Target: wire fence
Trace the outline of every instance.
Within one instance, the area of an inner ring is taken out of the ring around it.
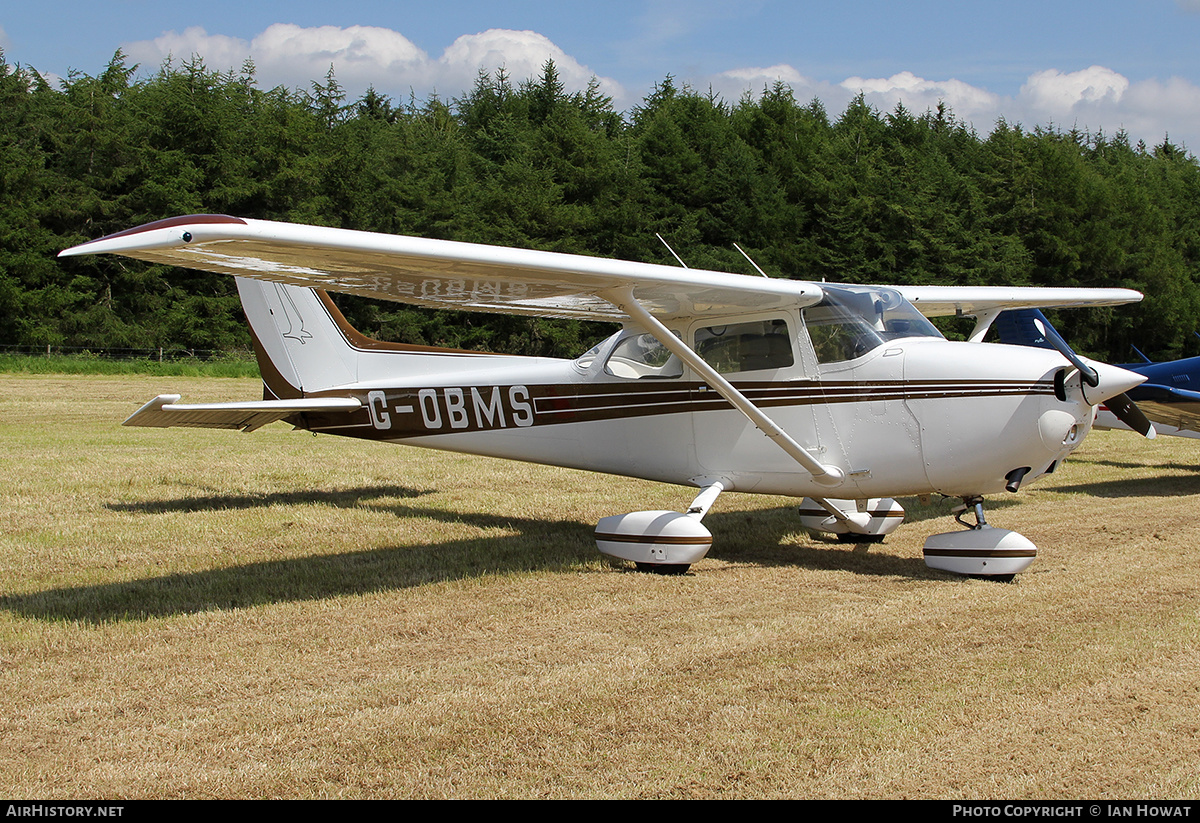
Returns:
[[[53,358],[64,357],[96,360],[170,362],[186,361],[217,362],[236,361],[254,362],[255,357],[251,350],[214,350],[161,347],[155,348],[120,348],[112,347],[34,346],[0,345],[0,355]]]

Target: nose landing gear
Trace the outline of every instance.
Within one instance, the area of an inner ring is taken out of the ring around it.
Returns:
[[[963,503],[955,507],[952,511],[955,520],[967,530],[978,530],[988,526],[983,513],[983,496],[978,496],[962,497]],[[973,510],[976,522],[973,526],[962,519],[968,510]]]

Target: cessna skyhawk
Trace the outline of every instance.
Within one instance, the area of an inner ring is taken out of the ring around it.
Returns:
[[[860,541],[880,540],[904,520],[898,496],[939,494],[963,500],[956,516],[964,529],[930,537],[923,548],[928,566],[958,573],[1009,576],[1026,568],[1037,553],[1034,544],[1015,532],[986,525],[982,496],[1010,490],[1056,469],[1090,431],[1096,406],[1143,382],[1143,376],[1049,350],[980,342],[990,323],[1004,308],[1114,305],[1138,300],[1140,293],[1119,289],[835,285],[214,215],[191,215],[151,223],[68,249],[61,256],[108,253],[235,276],[263,376],[265,400],[236,403],[182,404],[178,395],[159,395],[124,422],[131,426],[200,426],[252,431],[278,419],[311,431],[585,469],[699,488],[684,512],[647,511],[602,518],[595,532],[599,551],[663,573],[684,571],[708,552],[713,538],[701,520],[722,491],[798,496],[803,526]],[[349,326],[325,291],[342,292],[441,308],[621,322],[622,329],[575,360],[500,355],[379,342]],[[978,320],[969,342],[948,342],[926,317],[972,315]]]

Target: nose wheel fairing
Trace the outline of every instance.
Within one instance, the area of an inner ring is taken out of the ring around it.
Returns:
[[[963,498],[963,503],[954,509],[955,520],[965,528],[960,531],[932,535],[924,542],[923,553],[926,565],[932,568],[970,576],[1009,577],[1026,570],[1036,557],[1037,547],[1024,536],[1010,530],[995,528],[987,524],[983,511],[983,498],[979,496]],[[974,514],[975,524],[970,524],[965,518],[970,514]]]
[[[931,535],[924,544],[923,552],[926,565],[932,568],[970,576],[998,576],[1011,575],[1025,571],[1037,556],[1037,546],[1022,535],[1006,529],[992,527],[985,524],[979,528]]]

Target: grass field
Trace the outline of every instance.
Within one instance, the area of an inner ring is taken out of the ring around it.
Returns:
[[[0,352],[0,374],[87,375],[146,375],[178,377],[238,377],[259,378],[259,370],[253,354],[249,352],[227,354],[204,360],[187,357],[164,360],[111,358],[87,353],[40,355],[24,353]]]
[[[591,529],[604,514],[687,505],[689,490],[570,471],[312,436],[275,425],[255,433],[121,428],[119,422],[152,395],[170,390],[196,402],[259,397],[258,382],[244,379],[7,374],[0,380],[0,795],[15,798],[443,797],[1199,798],[1200,748],[1200,442],[1168,437],[1149,443],[1124,433],[1095,433],[1057,474],[988,506],[990,523],[1019,530],[1042,549],[1033,567],[1011,584],[960,578],[926,569],[919,550],[927,533],[952,529],[948,502],[902,501],[914,516],[885,544],[862,551],[801,533],[791,500],[726,494],[706,519],[715,536],[713,553],[681,578],[639,574],[596,554]]]

